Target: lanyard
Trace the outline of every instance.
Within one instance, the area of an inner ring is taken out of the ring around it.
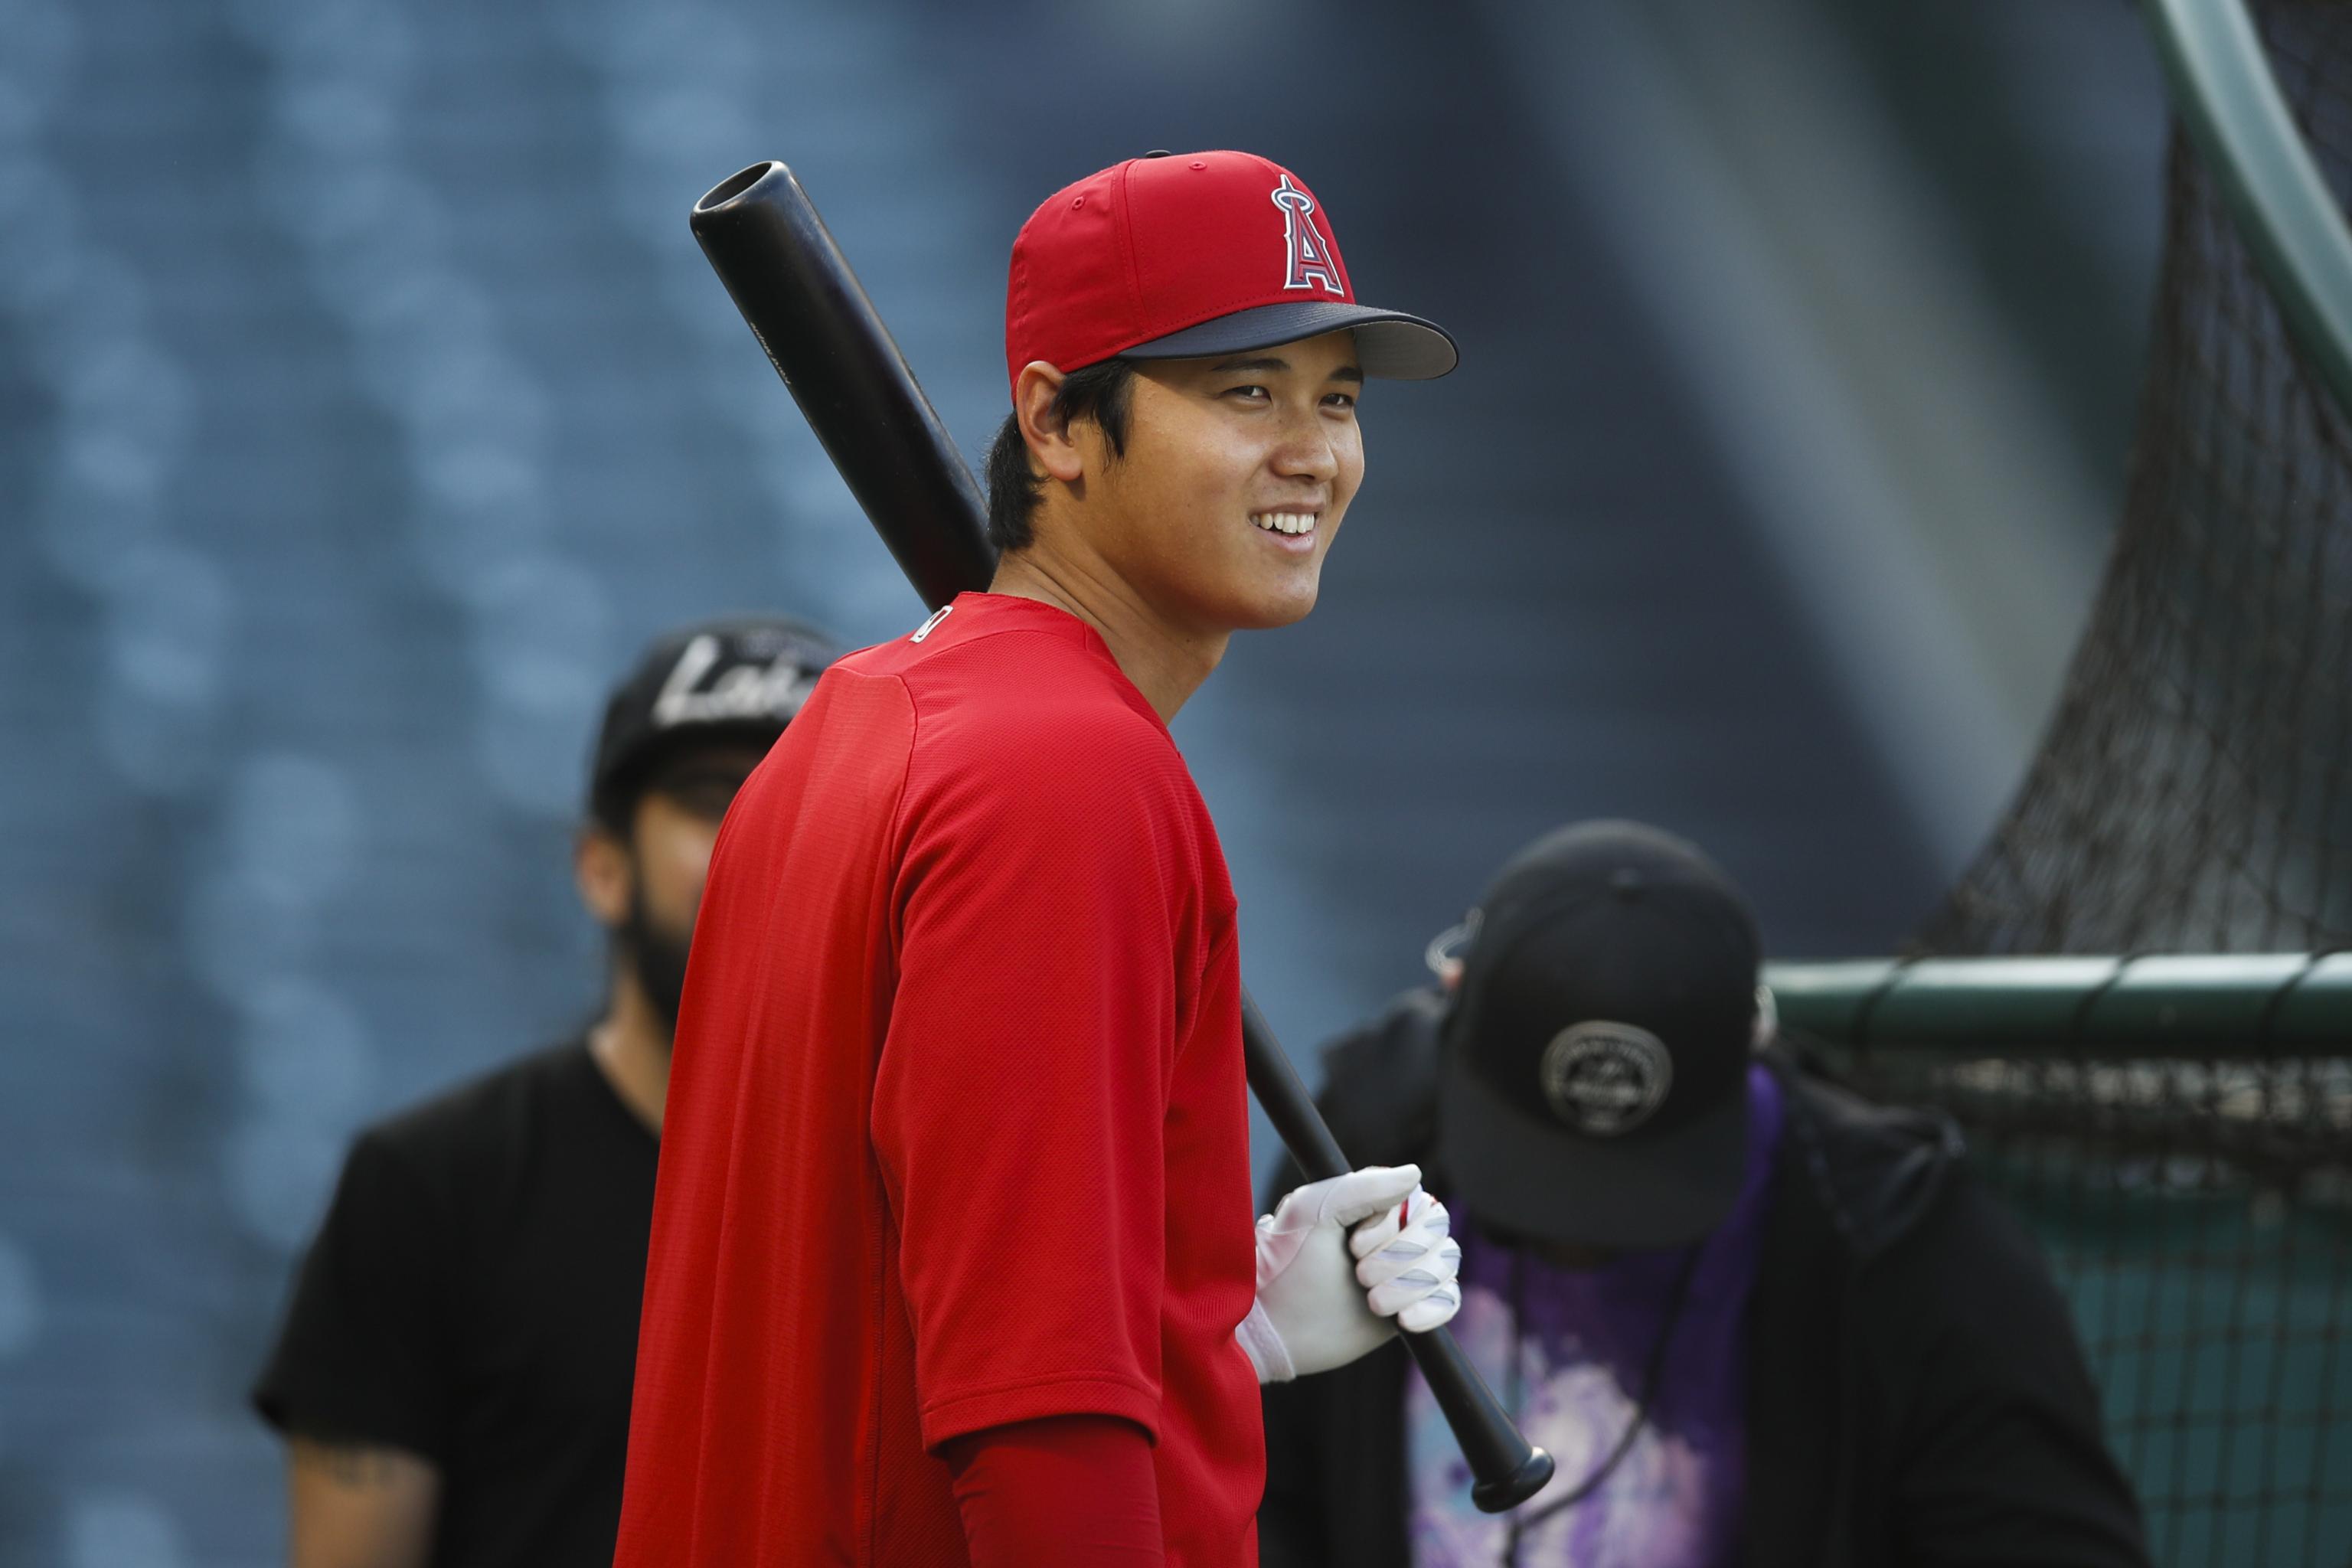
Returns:
[[[1601,1486],[1628,1454],[1649,1418],[1675,1330],[1678,1325],[1702,1248],[1695,1243],[1686,1251],[1672,1288],[1664,1317],[1647,1358],[1634,1410],[1626,1428],[1608,1455],[1572,1490],[1537,1508],[1515,1512],[1511,1517],[1503,1568],[1518,1568],[1523,1532],[1584,1501]],[[1507,1407],[1517,1417],[1523,1402],[1524,1273],[1522,1247],[1510,1247],[1508,1285],[1512,1335]]]

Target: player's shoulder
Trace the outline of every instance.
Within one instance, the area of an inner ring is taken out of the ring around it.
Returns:
[[[918,748],[969,759],[988,754],[1013,762],[1045,754],[1066,759],[1073,750],[1109,756],[1174,758],[1174,749],[1164,726],[1118,667],[1098,635],[1073,615],[1040,602],[993,595],[966,595],[909,634],[852,662],[855,674],[890,674],[904,682],[914,711]]]

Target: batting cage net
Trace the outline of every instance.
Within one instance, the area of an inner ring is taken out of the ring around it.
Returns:
[[[1920,936],[1921,951],[1942,954],[2304,952],[2352,945],[2352,426],[2321,374],[2325,345],[2296,339],[2230,205],[2233,171],[2177,129],[2168,163],[2168,218],[2158,299],[2124,511],[2095,609],[2042,748],[2004,821]],[[2042,1237],[2074,1303],[2120,1458],[2139,1487],[2159,1563],[2347,1565],[2352,1556],[2352,1045],[2277,1047],[2259,1030],[2210,1047],[2076,1047],[2027,1055],[1869,1048],[1844,1064],[1878,1096],[1944,1106],[1964,1124],[1977,1162]],[[2352,186],[2352,5],[2309,3],[2259,5],[2254,17],[2277,84],[2339,208]]]

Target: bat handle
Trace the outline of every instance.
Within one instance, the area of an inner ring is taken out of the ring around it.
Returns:
[[[1488,1513],[1506,1511],[1529,1500],[1548,1483],[1555,1471],[1552,1457],[1526,1439],[1445,1326],[1401,1335],[1459,1443],[1474,1478],[1472,1498],[1476,1507]],[[1255,1003],[1244,991],[1242,1000],[1245,1066],[1251,1089],[1308,1181],[1344,1175],[1352,1168]]]

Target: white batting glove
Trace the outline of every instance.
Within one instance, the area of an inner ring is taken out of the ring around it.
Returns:
[[[1368,1291],[1368,1305],[1376,1315],[1393,1319],[1405,1332],[1424,1332],[1450,1321],[1459,1310],[1461,1248],[1450,1237],[1450,1214],[1444,1204],[1416,1186],[1405,1205],[1387,1209],[1354,1228],[1349,1240],[1358,1282]]]
[[[1263,1384],[1345,1365],[1383,1344],[1400,1326],[1419,1333],[1450,1321],[1458,1309],[1460,1249],[1449,1237],[1445,1206],[1420,1189],[1417,1165],[1368,1168],[1300,1187],[1286,1196],[1275,1214],[1257,1220],[1256,1300],[1235,1334]]]

